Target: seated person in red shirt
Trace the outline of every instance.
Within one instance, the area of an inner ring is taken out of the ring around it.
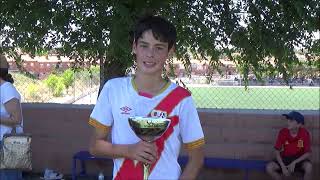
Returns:
[[[302,171],[304,174],[304,180],[308,180],[311,179],[312,164],[309,159],[311,154],[310,141],[310,136],[308,131],[303,127],[304,123],[304,116],[298,112],[293,111],[288,114],[283,114],[288,121],[288,128],[281,129],[278,135],[277,140],[275,145],[276,155],[276,159],[268,163],[266,167],[267,172],[272,178],[277,180],[281,179],[281,173],[287,176],[296,171]]]

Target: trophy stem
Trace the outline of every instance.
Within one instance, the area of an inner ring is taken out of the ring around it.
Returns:
[[[143,180],[148,180],[148,178],[150,174],[149,175],[150,171],[150,164],[144,163],[143,166]]]

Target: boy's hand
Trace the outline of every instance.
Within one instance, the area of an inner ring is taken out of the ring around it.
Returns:
[[[292,174],[294,171],[296,163],[293,162],[289,164],[288,167],[289,170]]]
[[[282,169],[282,173],[286,176],[289,176],[290,174],[289,170],[288,169],[286,166],[282,166],[281,169]]]
[[[143,163],[147,163],[150,164],[154,163],[157,159],[158,155],[157,154],[157,148],[155,144],[154,143],[150,143],[143,141],[141,141],[135,144],[129,145],[128,154],[130,159],[137,160]]]

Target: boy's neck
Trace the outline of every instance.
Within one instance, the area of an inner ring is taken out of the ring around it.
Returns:
[[[165,86],[166,82],[161,76],[153,76],[141,75],[138,73],[137,73],[134,78],[134,80],[133,80],[139,92],[149,93],[153,95],[155,95],[159,93],[162,89]]]
[[[295,136],[296,135],[298,134],[299,128],[298,126],[298,128],[290,129],[290,134]]]

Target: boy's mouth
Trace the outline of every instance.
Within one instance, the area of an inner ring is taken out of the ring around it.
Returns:
[[[157,64],[154,62],[147,62],[145,61],[143,62],[144,66],[145,66],[150,68],[155,66]]]

